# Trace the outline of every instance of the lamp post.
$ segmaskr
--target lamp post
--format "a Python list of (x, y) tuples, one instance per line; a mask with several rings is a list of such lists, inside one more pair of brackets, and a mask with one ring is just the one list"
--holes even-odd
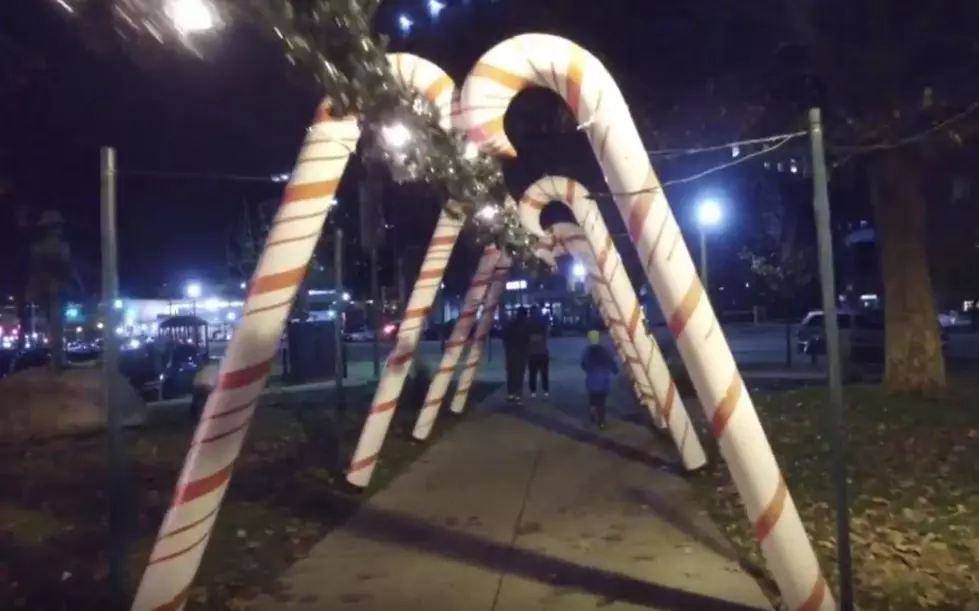
[(192, 282), (185, 287), (185, 293), (187, 297), (192, 300), (192, 310), (193, 316), (197, 316), (196, 303), (201, 296), (202, 290), (200, 283)]
[(697, 219), (700, 235), (700, 270), (701, 280), (705, 290), (709, 288), (708, 275), (707, 232), (720, 223), (723, 217), (723, 212), (719, 203), (715, 200), (711, 199), (703, 200), (698, 206), (697, 211)]

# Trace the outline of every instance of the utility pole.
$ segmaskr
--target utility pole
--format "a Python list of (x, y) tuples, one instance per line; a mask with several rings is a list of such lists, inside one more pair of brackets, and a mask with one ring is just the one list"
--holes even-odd
[(343, 331), (345, 318), (344, 309), (345, 302), (343, 298), (344, 293), (343, 284), (343, 230), (337, 226), (335, 230), (334, 249), (334, 275), (335, 279), (334, 306), (334, 313), (335, 369), (334, 373), (338, 407), (341, 411), (345, 406), (344, 386), (345, 366), (345, 356)]
[(843, 418), (843, 398), (840, 336), (837, 313), (833, 250), (829, 201), (828, 183), (820, 108), (813, 108), (808, 112), (813, 176), (814, 209), (819, 255), (819, 267), (824, 317), (830, 401), (828, 430), (831, 449), (837, 520), (837, 553), (840, 590), (840, 611), (854, 611), (850, 533), (850, 517), (848, 499), (846, 458), (844, 449)]
[(117, 321), (115, 303), (119, 296), (118, 281), (117, 180), (116, 150), (111, 147), (103, 147), (100, 152), (101, 164), (101, 195), (100, 199), (101, 241), (102, 308), (104, 315), (102, 365), (104, 401), (106, 405), (110, 470), (109, 493), (110, 504), (109, 511), (109, 578), (114, 606), (121, 608), (125, 603), (126, 592), (125, 581), (126, 535), (125, 514), (125, 474), (123, 436), (123, 417), (114, 382), (119, 373), (119, 346), (115, 332)]
[(378, 251), (384, 236), (385, 221), (382, 209), (382, 188), (381, 179), (375, 163), (366, 160), (359, 187), (361, 246), (370, 255), (370, 280), (371, 284), (368, 315), (368, 323), (372, 336), (372, 359), (374, 378), (380, 377), (380, 352), (377, 308), (378, 296)]

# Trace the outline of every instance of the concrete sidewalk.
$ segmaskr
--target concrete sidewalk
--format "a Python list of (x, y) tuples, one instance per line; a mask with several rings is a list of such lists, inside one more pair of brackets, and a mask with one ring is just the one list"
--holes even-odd
[(254, 611), (344, 610), (359, 611), (507, 611), (607, 609), (712, 610), (772, 609), (755, 582), (740, 570), (719, 533), (693, 501), (668, 445), (638, 424), (634, 407), (623, 388), (616, 391), (610, 403), (624, 406), (606, 431), (596, 432), (582, 425), (586, 411), (579, 373), (564, 366), (556, 370), (551, 401), (528, 402), (524, 408), (503, 409), (501, 390), (445, 437), (395, 481), (368, 501), (353, 519), (314, 547), (309, 557), (296, 563), (281, 579), (282, 593), (256, 601)]

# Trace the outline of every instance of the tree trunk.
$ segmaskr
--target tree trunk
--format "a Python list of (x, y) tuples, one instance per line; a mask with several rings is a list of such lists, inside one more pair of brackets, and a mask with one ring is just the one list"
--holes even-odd
[(47, 315), (48, 331), (51, 350), (51, 358), (52, 366), (56, 369), (66, 369), (64, 312), (58, 291), (52, 291), (48, 296)]
[(885, 326), (885, 362), (884, 385), (889, 392), (925, 392), (943, 388), (947, 381), (924, 236), (925, 204), (921, 190), (921, 169), (917, 162), (902, 149), (882, 153), (870, 162), (870, 172), (877, 241), (884, 292)]

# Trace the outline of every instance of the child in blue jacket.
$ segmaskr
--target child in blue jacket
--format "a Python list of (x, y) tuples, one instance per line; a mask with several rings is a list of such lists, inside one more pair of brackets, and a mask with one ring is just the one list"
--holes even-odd
[(611, 384), (611, 378), (619, 372), (618, 367), (614, 358), (605, 347), (600, 344), (600, 334), (596, 329), (588, 332), (589, 345), (582, 354), (581, 365), (586, 374), (586, 390), (588, 395), (591, 412), (591, 421), (604, 429), (606, 416), (606, 400)]

